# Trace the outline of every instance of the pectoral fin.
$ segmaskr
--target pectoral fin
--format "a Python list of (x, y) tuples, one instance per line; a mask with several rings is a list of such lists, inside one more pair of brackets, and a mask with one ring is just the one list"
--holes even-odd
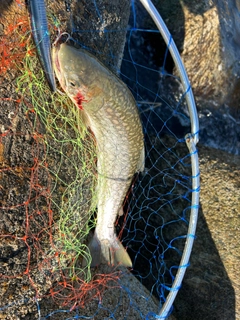
[(145, 150), (144, 146), (143, 146), (140, 156), (137, 168), (137, 171), (143, 172), (145, 167)]

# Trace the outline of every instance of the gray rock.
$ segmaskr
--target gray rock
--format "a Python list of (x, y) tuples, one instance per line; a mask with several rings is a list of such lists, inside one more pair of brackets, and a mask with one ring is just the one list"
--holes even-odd
[(240, 179), (239, 175), (240, 165), (240, 157), (211, 148), (209, 148), (199, 145), (199, 150), (201, 177), (200, 207), (196, 238), (190, 260), (191, 264), (186, 273), (182, 287), (177, 296), (175, 303), (175, 315), (178, 320), (190, 320), (239, 319), (240, 317), (240, 283), (239, 285), (240, 273), (239, 269), (240, 261), (240, 248), (239, 241), (240, 219)]
[(195, 96), (199, 101), (204, 100), (210, 101), (214, 104), (227, 104), (233, 108), (238, 108), (240, 96), (239, 91), (240, 63), (239, 65), (240, 56), (239, 29), (240, 31), (239, 9), (239, 1), (235, 0), (220, 0), (214, 1), (210, 0), (198, 1), (185, 0), (181, 2), (174, 0), (163, 1), (157, 6), (167, 25), (179, 49), (193, 88)]

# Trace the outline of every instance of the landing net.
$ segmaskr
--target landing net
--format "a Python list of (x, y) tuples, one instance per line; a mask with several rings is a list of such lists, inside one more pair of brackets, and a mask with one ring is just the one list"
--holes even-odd
[[(161, 20), (157, 28), (150, 18), (151, 13), (156, 24), (160, 21), (149, 2), (142, 1), (149, 13), (137, 2), (131, 2), (131, 14), (128, 29), (116, 30), (108, 27), (94, 32), (101, 34), (109, 55), (108, 66), (126, 82), (137, 101), (144, 130), (146, 154), (145, 172), (135, 177), (124, 203), (124, 215), (116, 220), (116, 229), (133, 262), (131, 273), (122, 267), (103, 266), (95, 270), (90, 270), (90, 256), (86, 243), (96, 223), (96, 187), (97, 175), (96, 168), (97, 158), (94, 137), (81, 122), (78, 111), (67, 97), (57, 92), (52, 94), (45, 79), (32, 39), (28, 13), (24, 3), (19, 0), (9, 5), (0, 42), (0, 91), (0, 221), (0, 319), (164, 319), (172, 312), (174, 299), (178, 291), (187, 268), (194, 238), (197, 219), (199, 187), (199, 173), (196, 145), (198, 138), (198, 123), (191, 89), (180, 62), (175, 55), (175, 70), (168, 71), (167, 58), (177, 53), (173, 40)], [(111, 39), (121, 32), (127, 36), (121, 71), (111, 50)], [(93, 30), (77, 30), (74, 21), (74, 2), (65, 1), (63, 8), (68, 12), (72, 36), (84, 34), (83, 38), (94, 34)], [(149, 37), (156, 37), (157, 41), (162, 42), (161, 33), (165, 38), (166, 48), (159, 66), (153, 58), (155, 49), (147, 45)], [(59, 16), (54, 15), (49, 5), (48, 14), (50, 33), (54, 39), (61, 24)], [(95, 18), (103, 22), (104, 13), (98, 1), (91, 1)], [(82, 46), (101, 57), (101, 49), (93, 49), (80, 42)], [(89, 262), (84, 268), (81, 263), (83, 258)]]

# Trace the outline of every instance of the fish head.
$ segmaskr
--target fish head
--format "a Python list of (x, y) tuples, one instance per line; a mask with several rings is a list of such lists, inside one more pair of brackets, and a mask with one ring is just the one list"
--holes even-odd
[(61, 43), (54, 46), (52, 50), (52, 58), (54, 70), (60, 84), (63, 89), (68, 95), (75, 104), (81, 109), (83, 109), (83, 104), (90, 101), (93, 97), (96, 90), (95, 80), (96, 76), (93, 71), (92, 63), (91, 58), (84, 50), (78, 49), (65, 43)]

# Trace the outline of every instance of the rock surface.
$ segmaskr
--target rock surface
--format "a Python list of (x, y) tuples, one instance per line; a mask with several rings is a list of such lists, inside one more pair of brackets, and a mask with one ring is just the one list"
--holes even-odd
[(240, 273), (239, 269), (240, 259), (240, 245), (239, 241), (240, 219), (240, 178), (239, 174), (240, 170), (240, 157), (214, 149), (199, 145), (199, 152), (201, 176), (200, 208), (196, 238), (190, 260), (191, 264), (186, 273), (181, 290), (179, 292), (174, 304), (176, 309), (174, 313), (177, 319), (192, 320), (236, 319), (240, 319)]
[(240, 57), (239, 42), (239, 33), (240, 27), (239, 12), (240, 6), (238, 0), (208, 0), (200, 1), (184, 0), (180, 1), (176, 0), (165, 0), (160, 3), (154, 2), (167, 25), (180, 52), (188, 74), (195, 96), (199, 101), (206, 100), (216, 105), (227, 104), (236, 111), (239, 105), (239, 86), (240, 68), (239, 61)]

